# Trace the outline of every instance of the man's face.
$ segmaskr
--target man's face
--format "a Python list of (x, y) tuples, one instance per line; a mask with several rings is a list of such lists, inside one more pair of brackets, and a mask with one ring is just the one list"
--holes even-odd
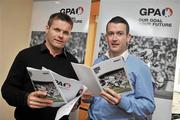
[(130, 39), (130, 35), (126, 33), (126, 25), (122, 23), (109, 23), (107, 29), (106, 38), (107, 44), (108, 42), (110, 52), (112, 53), (119, 54), (119, 55), (123, 53), (127, 48), (127, 44), (129, 43)]
[(70, 36), (71, 30), (72, 29), (70, 24), (64, 21), (59, 20), (55, 20), (51, 23), (53, 24), (50, 26), (47, 25), (46, 28), (46, 43), (47, 47), (51, 50), (49, 51), (62, 51), (62, 50), (67, 42), (68, 42)]

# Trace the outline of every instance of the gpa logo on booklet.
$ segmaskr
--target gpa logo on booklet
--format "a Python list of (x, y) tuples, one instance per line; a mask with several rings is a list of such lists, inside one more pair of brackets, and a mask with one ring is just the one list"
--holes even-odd
[(100, 70), (100, 67), (99, 66), (93, 69), (96, 74), (98, 74)]
[(57, 84), (61, 87), (68, 89), (72, 86), (71, 85), (70, 83), (64, 83), (61, 81), (55, 80)]

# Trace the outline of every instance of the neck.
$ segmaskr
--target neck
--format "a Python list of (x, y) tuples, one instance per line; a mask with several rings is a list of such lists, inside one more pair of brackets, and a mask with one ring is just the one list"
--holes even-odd
[(61, 54), (63, 51), (64, 50), (53, 47), (48, 44), (47, 45), (47, 41), (45, 44), (49, 51), (52, 56), (55, 57), (57, 55)]
[(116, 57), (122, 55), (124, 51), (120, 52), (115, 52), (109, 51), (109, 57), (111, 58)]

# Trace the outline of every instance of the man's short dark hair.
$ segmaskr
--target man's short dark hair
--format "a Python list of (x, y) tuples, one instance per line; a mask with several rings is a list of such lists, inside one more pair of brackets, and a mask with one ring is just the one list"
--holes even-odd
[(48, 26), (50, 27), (52, 24), (54, 20), (61, 20), (66, 22), (70, 24), (72, 29), (73, 27), (73, 22), (70, 16), (66, 14), (58, 12), (59, 13), (55, 13), (51, 15), (48, 21)]
[(110, 23), (117, 23), (115, 24), (119, 23), (122, 23), (126, 25), (126, 31), (127, 35), (129, 32), (129, 28), (130, 30), (128, 22), (123, 18), (119, 16), (115, 16), (117, 17), (114, 17), (108, 22), (106, 28), (106, 32), (108, 29), (109, 22)]

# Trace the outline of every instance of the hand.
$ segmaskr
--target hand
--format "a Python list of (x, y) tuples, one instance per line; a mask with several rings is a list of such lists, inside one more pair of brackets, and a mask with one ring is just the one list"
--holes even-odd
[(105, 88), (104, 91), (101, 92), (100, 95), (102, 97), (106, 100), (111, 104), (114, 105), (119, 104), (121, 96), (120, 98), (120, 94), (119, 96), (116, 92), (109, 88)]
[(92, 98), (92, 92), (91, 92), (87, 90), (87, 91), (84, 92), (82, 96), (81, 100), (86, 103), (88, 101)]
[(53, 102), (54, 101), (46, 98), (45, 97), (47, 93), (46, 92), (38, 91), (33, 91), (35, 92), (31, 92), (28, 96), (27, 103), (30, 108), (42, 108), (52, 105)]

